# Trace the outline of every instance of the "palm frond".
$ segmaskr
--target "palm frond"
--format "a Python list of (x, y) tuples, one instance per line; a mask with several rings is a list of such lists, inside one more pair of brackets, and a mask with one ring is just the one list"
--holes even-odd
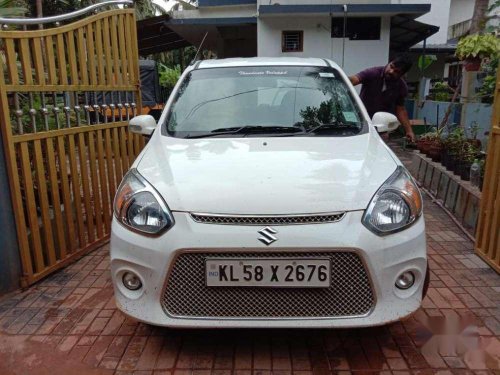
[(160, 5), (154, 3), (153, 0), (135, 0), (134, 5), (136, 13), (137, 18), (142, 19), (159, 15), (167, 14), (166, 10)]
[(162, 6), (155, 3), (152, 3), (152, 6), (156, 13), (161, 14), (159, 15), (167, 14), (167, 12)]
[(27, 10), (24, 8), (16, 7), (13, 7), (9, 8), (0, 8), (0, 17), (13, 17), (26, 15), (25, 14)]
[(27, 9), (19, 6), (14, 5), (18, 5), (16, 1), (12, 0), (0, 0), (0, 17), (8, 17), (23, 16), (27, 11)]

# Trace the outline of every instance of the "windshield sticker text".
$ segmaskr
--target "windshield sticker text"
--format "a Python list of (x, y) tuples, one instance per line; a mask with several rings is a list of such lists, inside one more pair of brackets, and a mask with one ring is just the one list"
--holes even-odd
[(238, 74), (244, 76), (272, 75), (287, 75), (288, 73), (288, 71), (271, 71), (268, 70), (264, 71), (253, 71), (249, 72), (243, 71), (239, 71)]

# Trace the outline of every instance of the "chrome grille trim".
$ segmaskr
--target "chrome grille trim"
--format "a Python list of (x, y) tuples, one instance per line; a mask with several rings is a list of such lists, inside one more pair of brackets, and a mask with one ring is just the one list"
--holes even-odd
[[(332, 319), (367, 317), (375, 307), (376, 297), (368, 271), (361, 256), (353, 249), (342, 250), (314, 251), (288, 251), (268, 252), (257, 251), (245, 252), (240, 250), (232, 252), (223, 252), (192, 250), (180, 252), (175, 258), (168, 273), (166, 285), (162, 295), (161, 304), (166, 314), (173, 318), (196, 319), (252, 320), (275, 319)], [(235, 258), (271, 258), (295, 257), (299, 258), (318, 257), (331, 259), (331, 288), (250, 288), (246, 287), (208, 288), (205, 284), (205, 261), (206, 257)]]
[(344, 212), (339, 212), (335, 213), (314, 214), (304, 215), (231, 215), (215, 214), (193, 213), (190, 214), (191, 218), (196, 222), (206, 224), (239, 225), (290, 225), (313, 224), (332, 223), (337, 222), (343, 219), (346, 213)]

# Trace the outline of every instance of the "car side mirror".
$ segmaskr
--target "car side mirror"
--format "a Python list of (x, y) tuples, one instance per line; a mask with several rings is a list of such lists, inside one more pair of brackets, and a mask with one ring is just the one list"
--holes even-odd
[(151, 136), (156, 128), (157, 124), (155, 119), (150, 115), (139, 115), (132, 118), (129, 122), (129, 130), (130, 132), (146, 136)]
[(387, 132), (396, 130), (399, 127), (400, 123), (395, 115), (385, 112), (378, 112), (373, 115), (372, 122), (375, 127), (379, 133)]

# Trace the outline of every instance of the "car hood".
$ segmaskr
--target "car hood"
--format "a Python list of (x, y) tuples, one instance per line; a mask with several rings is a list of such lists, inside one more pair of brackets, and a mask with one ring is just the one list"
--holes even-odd
[(395, 170), (397, 165), (389, 150), (376, 134), (369, 133), (350, 137), (296, 137), (179, 139), (156, 134), (152, 137), (137, 167), (139, 173), (149, 181), (163, 197), (172, 211), (212, 213), (269, 215), (318, 213), (359, 210), (365, 209), (378, 188)]

